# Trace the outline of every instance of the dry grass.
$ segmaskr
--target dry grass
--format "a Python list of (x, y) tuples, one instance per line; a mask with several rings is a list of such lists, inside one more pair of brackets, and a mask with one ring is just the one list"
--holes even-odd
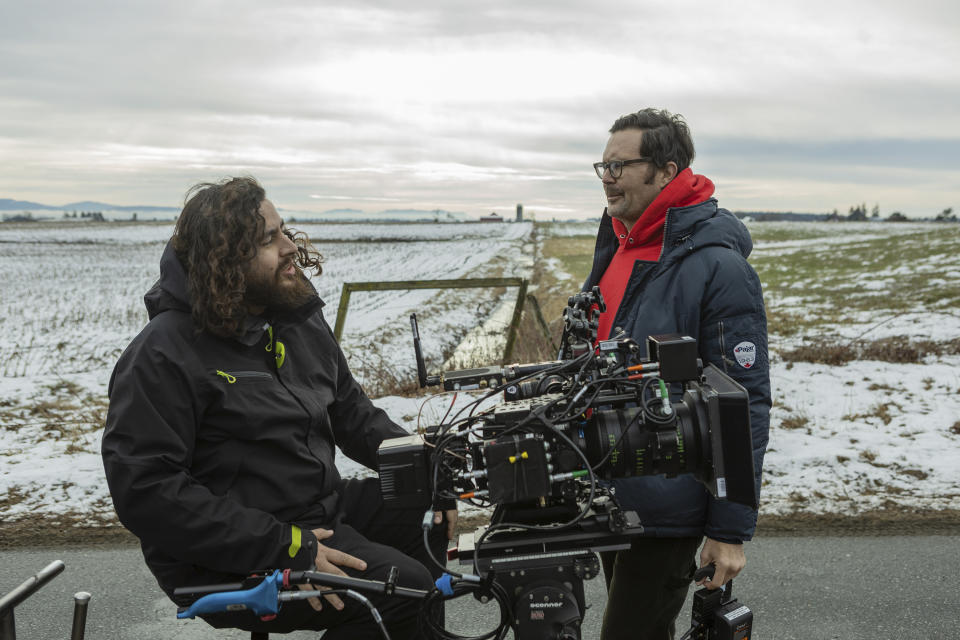
[(68, 381), (56, 381), (40, 389), (33, 397), (20, 399), (7, 398), (0, 402), (0, 423), (6, 431), (18, 431), (25, 428), (37, 430), (39, 439), (65, 441), (67, 445), (67, 453), (86, 451), (83, 445), (87, 436), (104, 427), (108, 403), (107, 397), (88, 394), (82, 395), (80, 386)]
[(810, 421), (808, 417), (803, 415), (791, 415), (781, 420), (780, 427), (784, 429), (802, 429), (808, 427)]
[(891, 412), (891, 408), (894, 407), (902, 412), (903, 407), (895, 402), (889, 401), (876, 404), (865, 413), (851, 414), (844, 415), (841, 419), (852, 422), (869, 418), (879, 418), (885, 425), (889, 425), (892, 421), (894, 416)]
[(7, 512), (8, 509), (18, 504), (27, 498), (27, 495), (17, 486), (11, 486), (1, 498), (0, 496), (0, 512)]
[(840, 343), (827, 340), (817, 342), (811, 339), (809, 343), (782, 353), (781, 357), (788, 362), (807, 362), (833, 366), (842, 365), (855, 360), (869, 360), (896, 363), (919, 363), (929, 356), (960, 355), (960, 338), (947, 341), (915, 340), (902, 336), (895, 336), (871, 341), (862, 341), (850, 343)]

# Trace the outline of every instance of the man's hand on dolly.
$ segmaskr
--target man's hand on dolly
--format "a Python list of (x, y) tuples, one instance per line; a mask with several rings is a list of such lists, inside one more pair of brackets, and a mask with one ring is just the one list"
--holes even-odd
[[(348, 575), (337, 566), (348, 567), (362, 571), (366, 569), (366, 563), (360, 559), (343, 552), (325, 546), (319, 542), (334, 535), (333, 530), (318, 528), (311, 531), (317, 539), (317, 554), (315, 560), (315, 564), (317, 571), (344, 576)], [(345, 607), (339, 596), (332, 594), (324, 596), (337, 610), (341, 610)], [(317, 611), (323, 610), (320, 598), (308, 598), (308, 603)], [(301, 590), (327, 590), (330, 588), (307, 584), (298, 585)]]
[(434, 525), (441, 524), (443, 517), (444, 512), (447, 518), (447, 540), (453, 540), (455, 535), (458, 518), (458, 512), (456, 508), (451, 510), (443, 511), (434, 511)]

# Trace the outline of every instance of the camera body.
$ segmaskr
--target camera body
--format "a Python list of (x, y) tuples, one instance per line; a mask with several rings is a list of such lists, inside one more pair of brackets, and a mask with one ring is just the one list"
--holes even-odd
[(428, 376), (420, 352), (415, 317), (411, 317), (421, 385), (442, 385), (445, 391), (477, 390), (504, 396), (500, 404), (450, 419), (409, 436), (385, 440), (379, 448), (379, 473), (384, 503), (387, 507), (442, 509), (459, 500), (494, 509), (490, 524), (460, 538), (456, 556), (477, 575), (497, 584), (511, 599), (511, 624), (519, 638), (577, 638), (585, 606), (582, 582), (599, 574), (598, 551), (626, 549), (643, 528), (636, 513), (619, 508), (610, 480), (637, 476), (693, 474), (713, 496), (757, 508), (748, 394), (740, 384), (712, 365), (702, 367), (695, 339), (675, 333), (648, 337), (645, 349), (625, 335), (597, 342), (595, 312), (606, 309), (598, 288), (572, 296), (564, 313), (564, 332), (557, 361), (482, 367)]
[[(660, 474), (670, 477), (691, 472), (714, 496), (757, 508), (747, 393), (740, 384), (712, 365), (701, 368), (693, 338), (672, 334), (648, 337), (647, 351), (659, 359), (640, 362), (627, 357), (639, 350), (630, 338), (601, 342), (597, 354), (566, 361), (465, 370), (443, 375), (443, 385), (451, 390), (484, 388), (504, 391), (504, 402), (453, 425), (435, 425), (423, 433), (384, 441), (379, 452), (381, 487), (387, 506), (427, 508), (438, 499), (467, 499), (491, 505), (539, 510), (575, 501), (591, 477), (601, 480)], [(621, 374), (633, 367), (656, 374), (632, 380)], [(668, 384), (678, 400), (660, 397)]]

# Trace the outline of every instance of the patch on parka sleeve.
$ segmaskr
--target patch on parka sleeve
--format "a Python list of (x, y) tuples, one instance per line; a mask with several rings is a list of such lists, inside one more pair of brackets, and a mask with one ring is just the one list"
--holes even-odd
[(701, 355), (705, 361), (715, 364), (729, 375), (738, 378), (749, 371), (767, 371), (769, 363), (767, 349), (766, 320), (762, 313), (749, 313), (731, 317), (718, 319), (703, 326), (701, 337)]

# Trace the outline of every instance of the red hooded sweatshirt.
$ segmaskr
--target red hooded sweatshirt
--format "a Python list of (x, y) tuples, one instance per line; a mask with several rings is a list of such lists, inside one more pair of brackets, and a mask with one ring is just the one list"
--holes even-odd
[(697, 204), (710, 198), (714, 192), (714, 183), (704, 176), (695, 174), (688, 168), (681, 172), (661, 191), (657, 197), (645, 210), (629, 232), (619, 219), (612, 219), (613, 228), (619, 240), (619, 247), (599, 282), (600, 289), (607, 308), (606, 312), (599, 314), (598, 340), (609, 339), (613, 322), (620, 305), (635, 262), (639, 260), (653, 262), (659, 261), (663, 247), (663, 232), (667, 210)]

